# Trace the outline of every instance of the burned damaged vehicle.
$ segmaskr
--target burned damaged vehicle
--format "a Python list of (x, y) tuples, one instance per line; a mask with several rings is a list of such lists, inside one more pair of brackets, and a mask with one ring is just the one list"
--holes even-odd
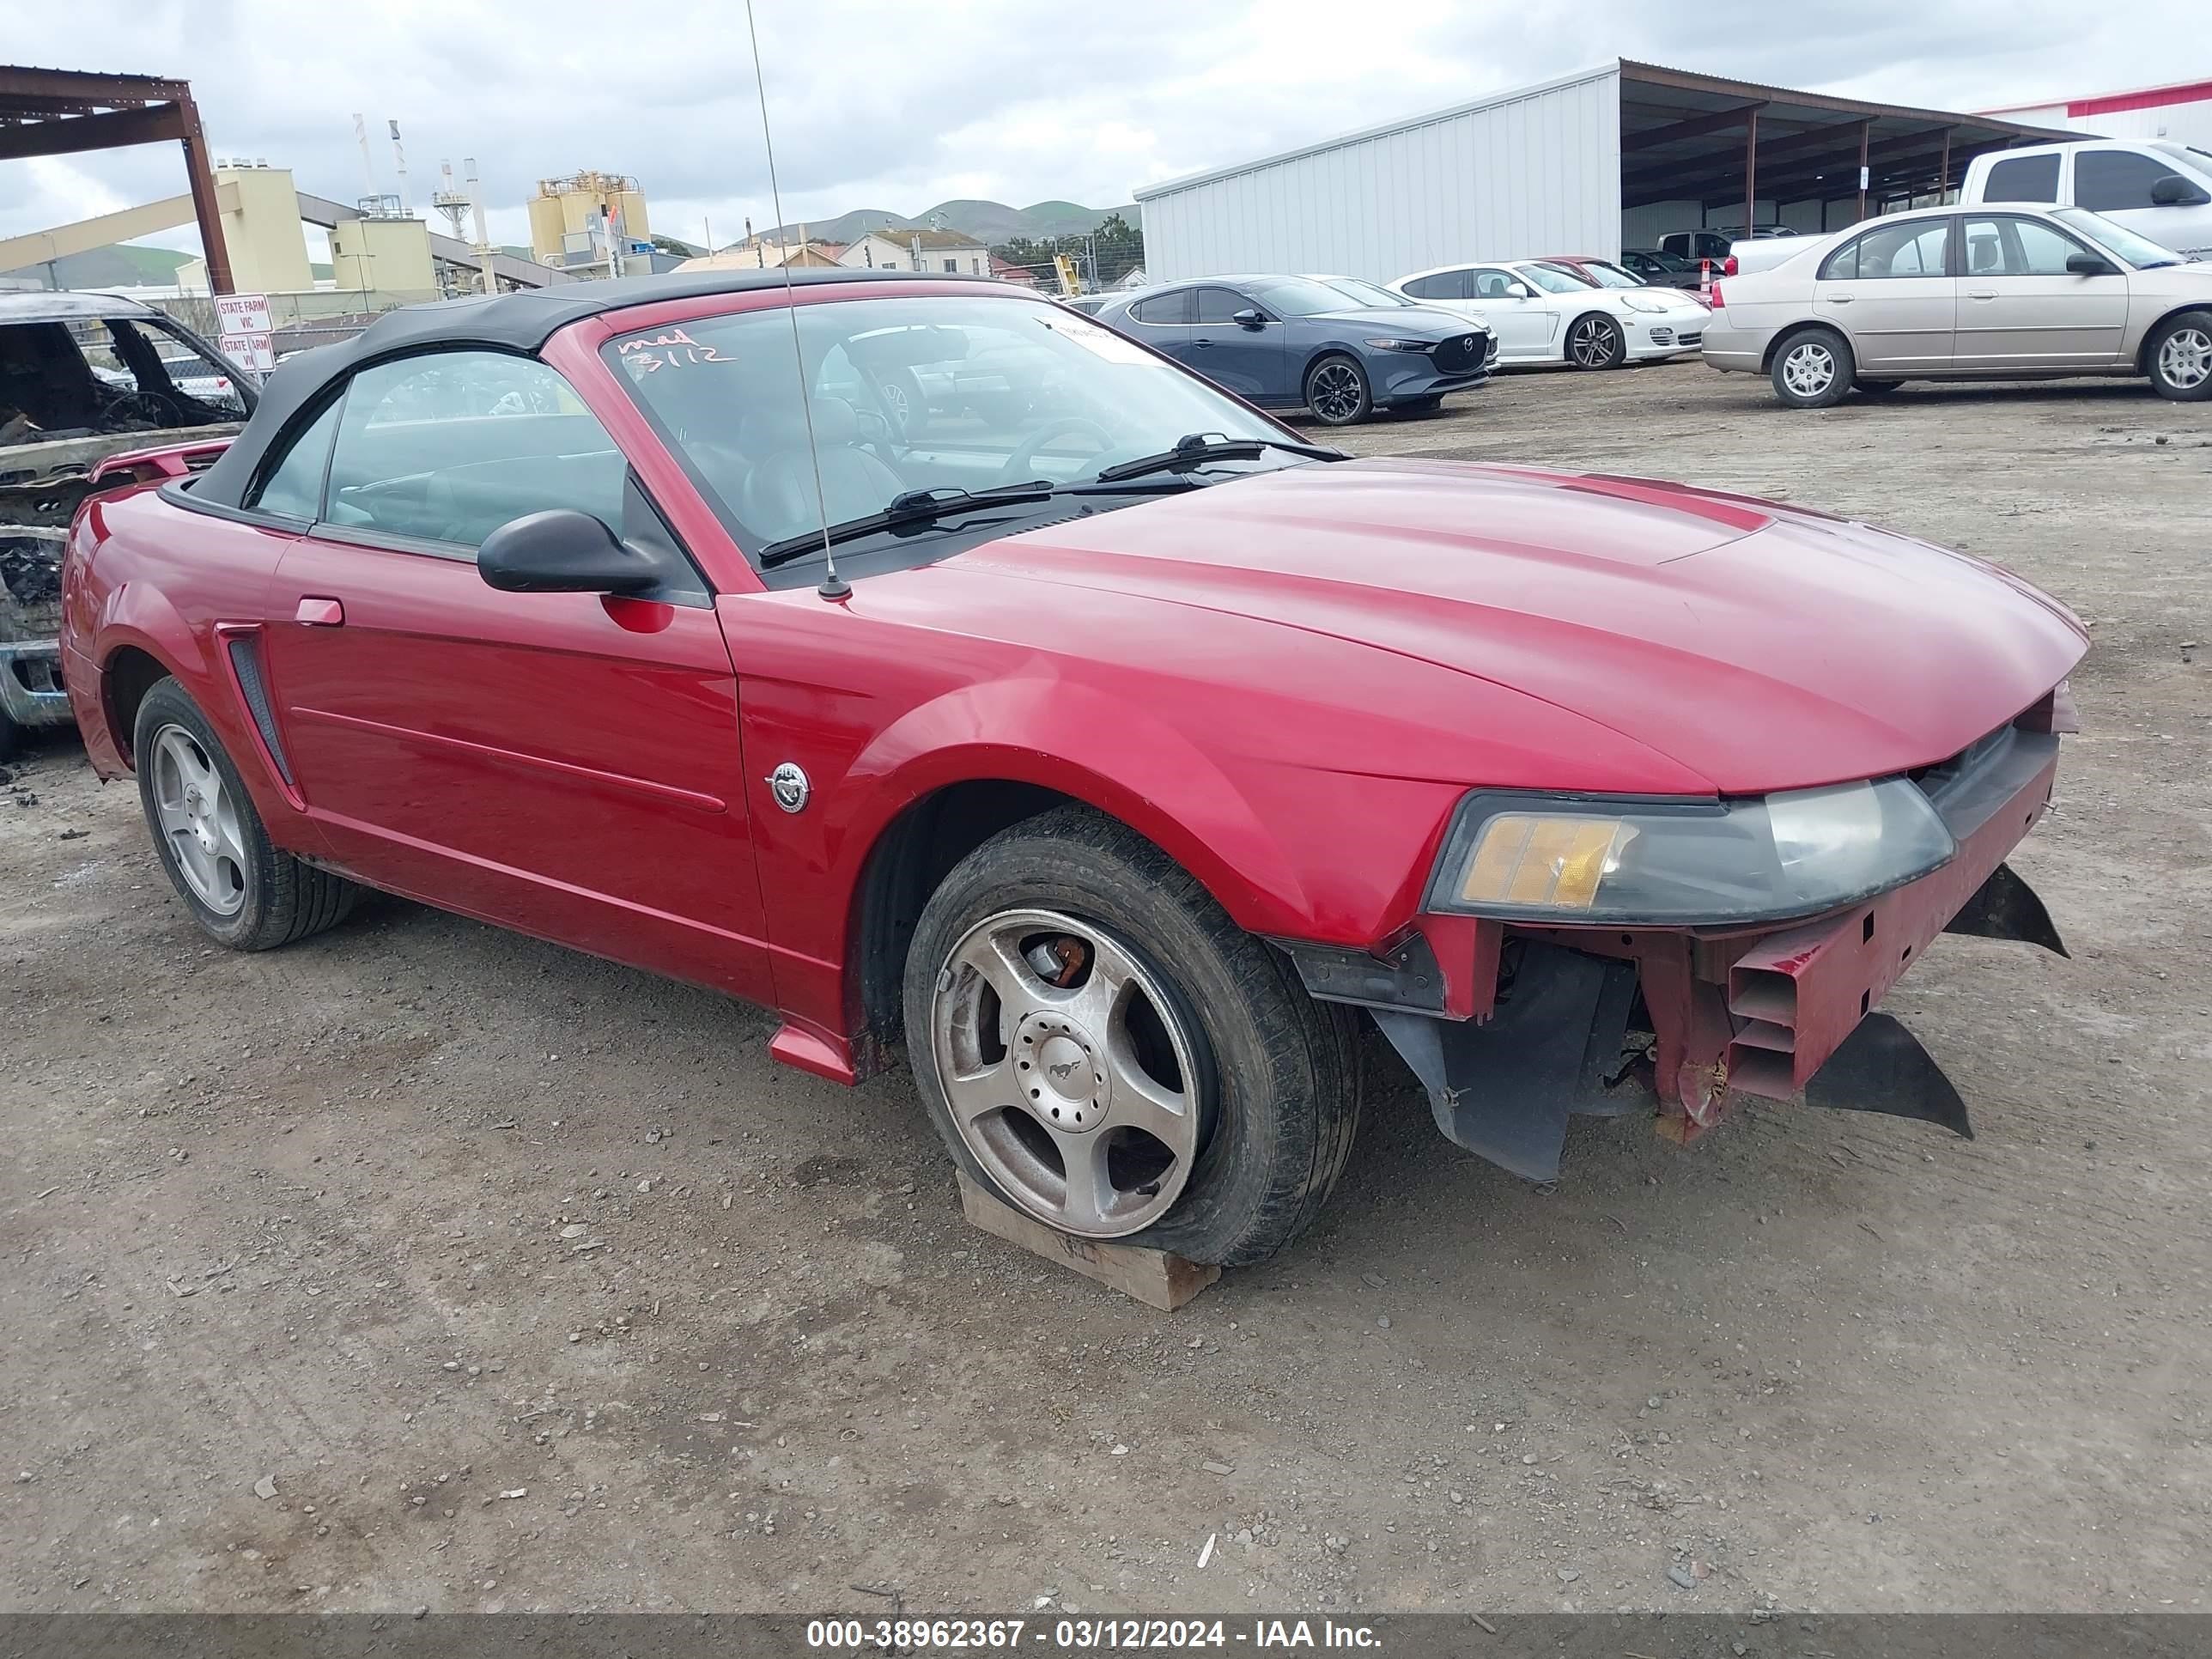
[[(251, 412), (256, 394), (250, 378), (189, 330), (150, 307), (108, 294), (0, 293), (0, 759), (11, 752), (26, 728), (69, 723), (69, 704), (58, 675), (59, 586), (64, 537), (71, 516), (90, 493), (210, 459)], [(131, 453), (155, 444), (168, 452), (156, 462), (136, 463)], [(198, 451), (173, 446), (205, 442)]]
[[(370, 886), (695, 982), (775, 1010), (777, 1060), (849, 1084), (906, 1053), (926, 1110), (965, 1174), (1065, 1234), (1134, 1239), (1214, 1263), (1262, 1259), (1309, 1224), (1346, 1164), (1361, 1104), (1361, 1022), (1376, 1024), (1421, 1083), (1442, 1133), (1527, 1178), (1554, 1176), (1573, 1114), (1640, 1112), (1686, 1143), (1752, 1101), (1869, 1108), (1966, 1128), (1961, 1098), (1880, 1000), (1946, 930), (2059, 945), (2043, 908), (2005, 861), (2048, 805), (2085, 630), (2066, 608), (2001, 568), (1856, 522), (1673, 483), (1432, 460), (1347, 459), (1069, 308), (987, 281), (826, 270), (673, 275), (417, 307), (276, 373), (246, 431), (207, 471), (90, 501), (73, 528), (64, 581), (66, 683), (94, 767), (137, 783), (158, 856), (198, 926), (232, 948), (264, 950), (332, 928)], [(1039, 383), (925, 424), (902, 421), (872, 389), (977, 361)]]

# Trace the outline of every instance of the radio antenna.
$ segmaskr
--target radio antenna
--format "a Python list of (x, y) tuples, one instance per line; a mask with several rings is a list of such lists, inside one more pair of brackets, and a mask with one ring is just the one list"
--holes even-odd
[[(787, 250), (780, 264), (791, 326), (797, 382), (822, 527), (826, 576), (817, 590), (824, 599), (837, 600), (848, 597), (852, 590), (837, 575), (813, 422), (791, 273), (790, 258)], [(752, 52), (774, 213), (778, 227), (784, 225), (752, 0), (745, 0), (749, 39)]]

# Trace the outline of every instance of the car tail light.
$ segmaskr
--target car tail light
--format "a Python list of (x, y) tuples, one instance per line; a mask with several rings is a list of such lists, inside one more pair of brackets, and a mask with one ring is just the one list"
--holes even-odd
[(1723, 276), (1732, 276), (1739, 274), (1738, 262), (1736, 257), (1731, 253), (1724, 258), (1722, 263)]
[(1705, 297), (1706, 302), (1711, 308), (1717, 311), (1722, 308), (1723, 304), (1723, 289), (1719, 283), (1716, 282)]

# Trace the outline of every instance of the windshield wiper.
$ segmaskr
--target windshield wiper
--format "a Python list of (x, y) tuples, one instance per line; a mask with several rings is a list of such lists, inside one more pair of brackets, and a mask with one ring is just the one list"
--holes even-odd
[(1180, 438), (1172, 449), (1103, 468), (1090, 483), (1111, 483), (1159, 472), (1189, 470), (1215, 460), (1257, 459), (1271, 447), (1312, 459), (1337, 460), (1350, 459), (1344, 452), (1326, 447), (1271, 439), (1233, 439), (1195, 432)]
[(1047, 481), (1040, 480), (971, 492), (959, 488), (910, 490), (896, 497), (879, 512), (769, 544), (762, 549), (757, 562), (761, 568), (771, 568), (818, 550), (889, 529), (931, 523), (944, 518), (990, 507), (1047, 501), (1054, 495), (1054, 487)]

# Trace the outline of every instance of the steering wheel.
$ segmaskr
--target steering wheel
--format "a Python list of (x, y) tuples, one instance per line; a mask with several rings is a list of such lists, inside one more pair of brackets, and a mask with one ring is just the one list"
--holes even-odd
[(149, 391), (135, 390), (119, 394), (107, 404), (102, 414), (108, 419), (121, 417), (149, 421), (157, 425), (173, 425), (179, 422), (179, 413), (172, 401), (163, 394)]
[(1034, 477), (1036, 454), (1049, 440), (1066, 434), (1075, 434), (1094, 438), (1101, 444), (1101, 456), (1109, 454), (1119, 446), (1115, 435), (1096, 422), (1077, 416), (1049, 418), (1022, 438), (1003, 466), (999, 478), (1001, 483), (1022, 483)]

